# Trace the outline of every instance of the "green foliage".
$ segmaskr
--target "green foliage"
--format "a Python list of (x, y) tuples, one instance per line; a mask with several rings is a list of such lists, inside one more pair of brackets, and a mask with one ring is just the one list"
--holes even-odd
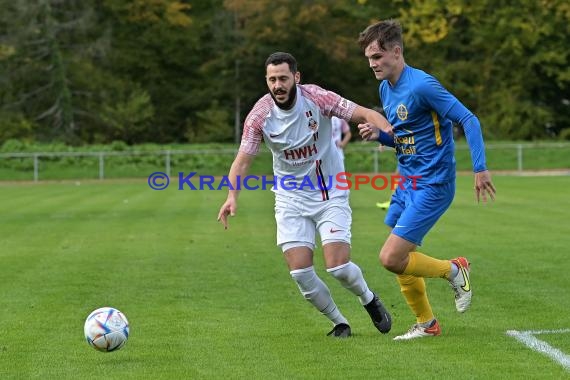
[(81, 75), (83, 65), (90, 54), (88, 50), (93, 46), (93, 32), (96, 22), (93, 7), (75, 0), (52, 1), (44, 0), (39, 2), (24, 0), (11, 4), (1, 2), (0, 22), (5, 25), (5, 44), (12, 53), (7, 55), (0, 62), (0, 69), (3, 73), (2, 78), (8, 85), (3, 95), (7, 101), (4, 106), (22, 113), (26, 118), (36, 120), (37, 126), (34, 130), (36, 139), (59, 140), (74, 144), (81, 143), (79, 131), (84, 103), (80, 94), (84, 89), (76, 86), (74, 73)]
[(0, 142), (12, 139), (30, 140), (34, 138), (34, 123), (27, 119), (20, 113), (5, 111), (0, 111)]
[(209, 108), (207, 110), (197, 112), (196, 122), (188, 122), (187, 130), (185, 136), (190, 143), (202, 143), (212, 141), (224, 142), (231, 141), (233, 137), (233, 127), (228, 123), (229, 113), (226, 109), (220, 107), (217, 101), (213, 101)]
[[(180, 172), (185, 173), (195, 172), (205, 175), (224, 175), (228, 173), (232, 161), (237, 151), (237, 146), (233, 144), (178, 144), (165, 146), (154, 144), (129, 145), (120, 140), (104, 145), (95, 144), (78, 147), (71, 147), (63, 143), (41, 144), (12, 139), (6, 141), (0, 148), (0, 152), (7, 155), (0, 159), (0, 180), (20, 180), (33, 178), (34, 152), (39, 166), (39, 179), (69, 179), (98, 178), (101, 174), (106, 178), (146, 178), (153, 172), (170, 170), (171, 175), (176, 177)], [(395, 152), (389, 148), (381, 152), (372, 144), (364, 144), (360, 146), (355, 143), (349, 145), (345, 151), (345, 168), (350, 173), (392, 173), (396, 168)], [(522, 169), (527, 170), (570, 169), (570, 144), (549, 144), (534, 143), (521, 149)], [(487, 145), (487, 161), (491, 171), (504, 170), (519, 170), (519, 159), (517, 145), (513, 143)], [(250, 168), (250, 175), (270, 175), (272, 171), (272, 154), (263, 146)], [(457, 170), (470, 172), (472, 168), (470, 152), (467, 145), (463, 142), (458, 144), (456, 152)], [(28, 157), (22, 157), (22, 153), (30, 153)], [(100, 174), (101, 163), (104, 170)], [(68, 154), (62, 157), (61, 152)], [(15, 152), (21, 153), (14, 157)]]
[(15, 139), (9, 139), (5, 141), (4, 142), (0, 148), (0, 151), (4, 153), (10, 153), (21, 152), (25, 151), (25, 148), (30, 144), (28, 144), (21, 140)]
[(145, 133), (154, 116), (154, 109), (149, 95), (145, 90), (139, 89), (135, 89), (123, 102), (107, 104), (103, 105), (100, 117), (109, 129), (106, 138), (119, 139), (130, 144), (138, 141), (137, 137)]
[(319, 84), (365, 106), (372, 107), (378, 103), (377, 83), (356, 43), (359, 32), (378, 19), (397, 18), (404, 24), (406, 62), (433, 74), (482, 120), (486, 136), (492, 138), (533, 140), (553, 136), (570, 125), (570, 7), (565, 0), (544, 0), (500, 1), (380, 0), (223, 0), (201, 1), (160, 0), (105, 0), (94, 2), (71, 0), (0, 0), (0, 124), (6, 127), (0, 134), (0, 143), (10, 138), (27, 138), (42, 141), (62, 141), (73, 145), (106, 143), (119, 139), (131, 144), (232, 140), (235, 114), (243, 121), (255, 101), (266, 92), (263, 63), (269, 53), (279, 50), (291, 51), (299, 61), (303, 82)]
[(570, 128), (564, 128), (560, 133), (560, 139), (563, 140), (570, 141)]

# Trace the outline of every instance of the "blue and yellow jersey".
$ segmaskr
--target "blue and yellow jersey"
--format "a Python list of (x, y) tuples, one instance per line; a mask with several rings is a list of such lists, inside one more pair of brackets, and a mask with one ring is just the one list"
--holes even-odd
[(381, 82), (379, 88), (380, 98), (387, 118), (394, 128), (394, 141), (400, 174), (404, 176), (420, 176), (419, 183), (446, 183), (455, 179), (455, 167), (453, 131), (453, 122), (463, 125), (466, 133), (473, 132), (475, 138), (468, 140), (471, 149), (475, 172), (486, 170), (483, 144), (478, 119), (466, 108), (433, 77), (421, 70), (406, 65), (394, 87), (386, 80)]

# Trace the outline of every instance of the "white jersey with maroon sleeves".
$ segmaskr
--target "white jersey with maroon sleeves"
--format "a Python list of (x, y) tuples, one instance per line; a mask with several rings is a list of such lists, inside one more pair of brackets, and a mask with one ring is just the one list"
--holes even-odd
[(327, 200), (333, 197), (346, 196), (348, 191), (336, 188), (336, 175), (345, 171), (343, 161), (332, 139), (331, 116), (349, 120), (357, 105), (335, 93), (323, 89), (315, 85), (297, 85), (297, 97), (294, 107), (289, 110), (279, 109), (269, 94), (259, 99), (245, 120), (240, 150), (245, 153), (254, 155), (258, 153), (262, 138), (273, 154), (274, 185), (272, 190), (277, 194), (292, 196), (296, 195), (315, 200)]

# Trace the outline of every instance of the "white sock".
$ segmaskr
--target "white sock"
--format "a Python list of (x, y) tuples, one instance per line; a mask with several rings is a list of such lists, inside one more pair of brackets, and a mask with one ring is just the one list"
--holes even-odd
[(458, 266), (454, 263), (452, 261), (451, 265), (451, 269), (450, 278), (453, 279), (456, 277), (459, 272), (459, 270)]
[(325, 283), (316, 275), (313, 265), (311, 267), (290, 271), (291, 276), (297, 284), (300, 291), (306, 300), (310, 302), (314, 306), (324, 315), (336, 325), (341, 323), (348, 324), (347, 320), (340, 312), (332, 298), (329, 290)]
[(349, 290), (358, 297), (362, 305), (365, 305), (371, 302), (374, 296), (372, 292), (368, 287), (361, 270), (357, 265), (349, 261), (349, 262), (333, 268), (327, 269), (327, 272), (337, 279), (342, 285), (344, 287)]
[(419, 323), (419, 325), (423, 328), (427, 328), (431, 327), (435, 320), (435, 318), (432, 319), (428, 321), (423, 323)]

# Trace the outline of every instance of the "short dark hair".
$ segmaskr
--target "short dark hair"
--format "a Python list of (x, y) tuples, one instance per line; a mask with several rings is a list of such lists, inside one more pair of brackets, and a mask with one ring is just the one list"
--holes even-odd
[(296, 74), (297, 70), (297, 62), (295, 58), (291, 54), (284, 52), (276, 52), (272, 54), (266, 59), (265, 66), (266, 70), (268, 65), (278, 65), (283, 63), (287, 63), (291, 72)]
[(403, 52), (403, 47), (402, 28), (399, 22), (395, 20), (386, 20), (378, 22), (367, 27), (364, 31), (360, 33), (358, 40), (359, 45), (362, 50), (365, 50), (369, 45), (375, 41), (377, 41), (379, 48), (386, 51), (396, 45), (401, 47)]

